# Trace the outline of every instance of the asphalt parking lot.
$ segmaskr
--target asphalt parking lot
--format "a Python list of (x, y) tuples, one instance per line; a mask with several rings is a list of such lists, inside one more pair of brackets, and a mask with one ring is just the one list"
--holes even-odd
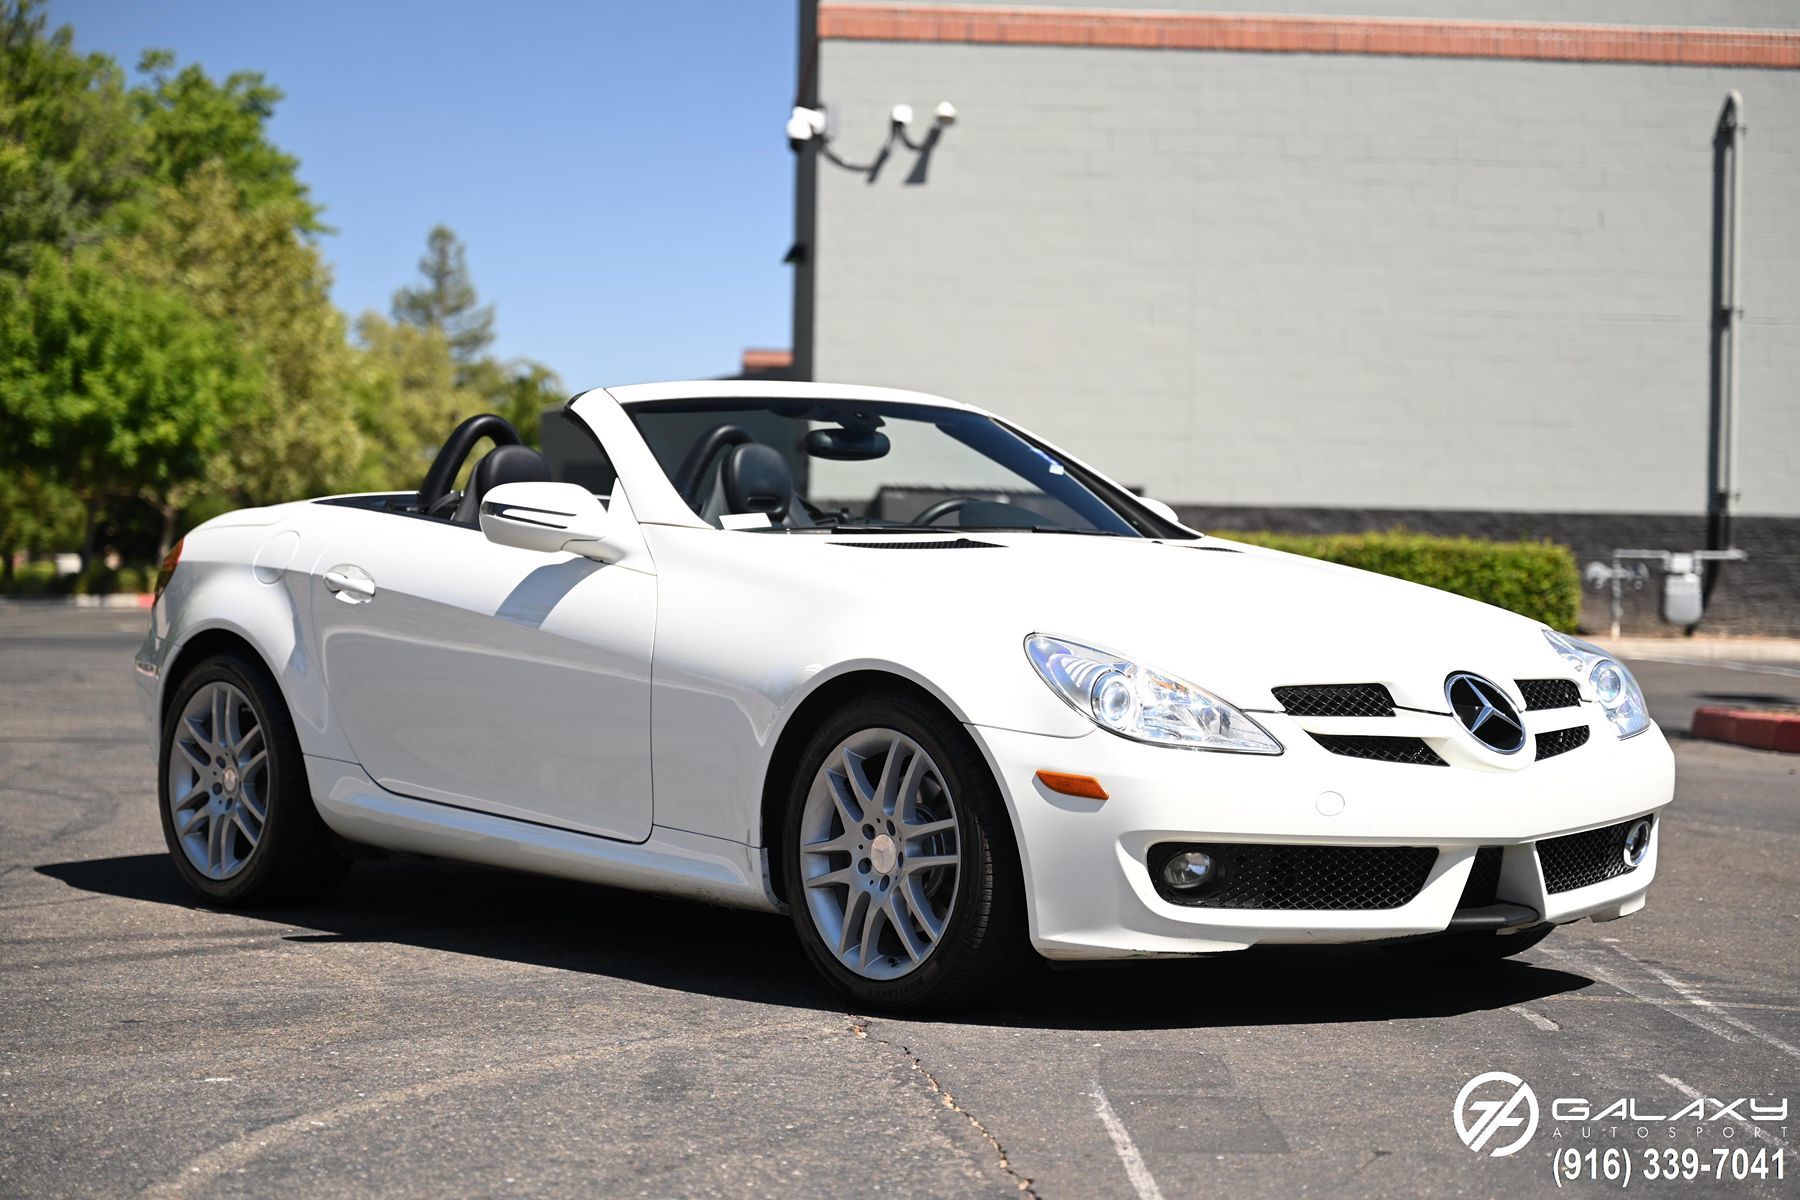
[[(1795, 1195), (1800, 1121), (1749, 1121), (1747, 1108), (1658, 1123), (1697, 1096), (1800, 1104), (1800, 758), (1686, 740), (1687, 717), (1700, 701), (1800, 703), (1800, 661), (1723, 666), (1641, 662), (1639, 672), (1679, 757), (1678, 799), (1664, 821), (1661, 876), (1646, 910), (1625, 922), (1568, 926), (1517, 961), (1482, 968), (1412, 968), (1375, 949), (1268, 953), (1041, 975), (992, 1010), (913, 1022), (849, 1013), (815, 982), (783, 920), (448, 864), (406, 860), (361, 864), (329, 902), (304, 910), (231, 914), (196, 906), (167, 863), (156, 815), (153, 759), (129, 679), (144, 614), (0, 607), (0, 1191), (8, 1195), (481, 1194), (1106, 1196), (1533, 1195), (1555, 1190), (1551, 1156), (1566, 1148), (1631, 1151), (1634, 1189), (1656, 1195)], [(1497, 1069), (1529, 1082), (1544, 1107), (1533, 1141), (1508, 1158), (1481, 1157), (1458, 1139), (1451, 1113), (1464, 1082)], [(1766, 1179), (1646, 1180), (1643, 1151), (1667, 1149), (1765, 1154)], [(1635, 1103), (1607, 1120), (1554, 1121), (1552, 1097)], [(1606, 1178), (1562, 1182), (1563, 1191), (1616, 1191)]]

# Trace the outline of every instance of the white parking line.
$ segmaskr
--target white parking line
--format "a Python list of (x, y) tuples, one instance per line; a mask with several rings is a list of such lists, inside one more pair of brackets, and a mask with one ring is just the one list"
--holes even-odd
[(1093, 1096), (1098, 1117), (1106, 1129), (1139, 1200), (1164, 1200), (1159, 1187), (1145, 1164), (1141, 1154), (1100, 1085), (1096, 1084)]
[(1737, 1043), (1744, 1041), (1742, 1034), (1707, 1016), (1705, 1012), (1698, 1012), (1645, 991), (1618, 975), (1593, 962), (1593, 955), (1562, 948), (1547, 951), (1553, 957), (1564, 959), (1616, 989), (1653, 1005), (1675, 1017), (1694, 1025), (1725, 1040)]
[[(1737, 1123), (1753, 1136), (1776, 1148), (1787, 1151), (1792, 1149), (1787, 1143), (1751, 1121), (1741, 1120)], [(1675, 1077), (1665, 1074), (1659, 1074), (1659, 1078), (1693, 1101), (1706, 1099), (1703, 1093)]]
[(1689, 1003), (1713, 1013), (1720, 1019), (1793, 1058), (1800, 1059), (1800, 1049), (1773, 1035), (1745, 1021), (1700, 995), (1697, 988), (1650, 964), (1644, 962), (1615, 944), (1612, 949), (1664, 983)]

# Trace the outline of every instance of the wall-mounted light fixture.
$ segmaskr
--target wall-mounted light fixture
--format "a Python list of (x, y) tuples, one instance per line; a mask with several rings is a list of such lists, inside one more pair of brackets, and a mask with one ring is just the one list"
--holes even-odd
[(832, 147), (827, 114), (823, 110), (801, 106), (794, 107), (786, 126), (790, 147), (797, 152), (815, 140), (823, 157), (840, 167), (867, 175), (872, 183), (887, 159), (896, 141), (914, 152), (925, 153), (933, 147), (943, 128), (955, 122), (958, 116), (956, 106), (946, 100), (938, 103), (933, 111), (933, 125), (923, 139), (915, 141), (908, 130), (916, 117), (912, 105), (896, 104), (892, 107), (886, 137), (869, 163), (856, 163), (845, 160)]

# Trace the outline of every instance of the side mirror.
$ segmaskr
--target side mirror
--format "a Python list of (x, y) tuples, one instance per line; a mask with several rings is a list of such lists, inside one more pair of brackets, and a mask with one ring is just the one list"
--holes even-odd
[(618, 554), (604, 542), (608, 514), (598, 498), (576, 483), (522, 482), (495, 486), (482, 497), (479, 514), (480, 527), (487, 539), (498, 544), (546, 553), (571, 552), (601, 561), (611, 561)]
[(1158, 516), (1173, 523), (1180, 524), (1180, 518), (1174, 509), (1163, 501), (1147, 496), (1140, 496), (1136, 498), (1140, 504)]

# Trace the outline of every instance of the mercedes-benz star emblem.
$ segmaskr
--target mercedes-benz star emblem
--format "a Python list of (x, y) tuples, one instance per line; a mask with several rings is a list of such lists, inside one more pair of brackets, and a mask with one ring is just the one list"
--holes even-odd
[(1445, 685), (1446, 698), (1457, 718), (1479, 743), (1501, 754), (1517, 753), (1526, 743), (1526, 734), (1516, 709), (1501, 689), (1489, 680), (1471, 673), (1459, 672), (1449, 676)]

